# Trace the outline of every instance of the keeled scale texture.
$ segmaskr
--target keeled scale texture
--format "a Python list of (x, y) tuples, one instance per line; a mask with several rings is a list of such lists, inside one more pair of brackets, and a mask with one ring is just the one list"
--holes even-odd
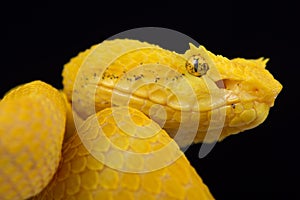
[(0, 103), (0, 189), (0, 200), (15, 200), (24, 199), (36, 194), (42, 190), (49, 182), (55, 173), (59, 163), (65, 126), (66, 114), (64, 102), (59, 92), (51, 86), (41, 81), (35, 81), (15, 88), (6, 95)]
[[(54, 178), (44, 191), (33, 199), (80, 200), (117, 200), (121, 199), (128, 200), (139, 199), (143, 200), (166, 199), (180, 199), (185, 200), (189, 199), (193, 200), (198, 199), (213, 199), (208, 189), (184, 155), (180, 152), (179, 148), (166, 133), (162, 129), (154, 135), (148, 134), (144, 132), (135, 132), (139, 128), (134, 129), (129, 133), (122, 131), (117, 125), (112, 113), (116, 113), (118, 121), (125, 130), (129, 124), (126, 115), (127, 110), (122, 108), (115, 111), (111, 109), (106, 109), (88, 118), (79, 130), (79, 134), (74, 135), (68, 142), (64, 144), (62, 158), (59, 169)], [(136, 110), (130, 108), (129, 112), (132, 119), (137, 126), (146, 126), (152, 123), (144, 114)], [(121, 151), (140, 153), (145, 153), (146, 156), (132, 157)], [(155, 161), (154, 157), (162, 163), (172, 163), (158, 170), (151, 170), (159, 167), (157, 162), (150, 162)], [(168, 144), (170, 144), (165, 152), (160, 154), (155, 154), (154, 151), (161, 149)], [(147, 132), (151, 133), (158, 125), (152, 124)], [(149, 172), (137, 173), (132, 172), (141, 170), (149, 170)], [(85, 148), (79, 136), (80, 134), (88, 148)], [(90, 152), (102, 161), (100, 162), (91, 155)], [(98, 122), (103, 131), (98, 130)], [(132, 134), (137, 136), (132, 138)]]

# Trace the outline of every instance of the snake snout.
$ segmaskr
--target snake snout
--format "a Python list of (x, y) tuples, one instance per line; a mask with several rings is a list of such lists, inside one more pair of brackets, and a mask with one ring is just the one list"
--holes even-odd
[(264, 75), (266, 76), (262, 77), (260, 76), (253, 80), (248, 81), (247, 86), (245, 88), (247, 92), (257, 97), (257, 101), (263, 103), (267, 104), (271, 108), (274, 104), (275, 100), (281, 91), (282, 89), (282, 85), (276, 80), (273, 77), (266, 69)]
[(267, 104), (271, 108), (274, 104), (275, 100), (281, 91), (282, 90), (282, 86), (277, 80), (273, 79), (263, 80), (264, 79), (255, 78), (257, 79), (239, 80), (223, 79), (215, 82), (218, 88), (223, 89), (230, 91), (237, 96), (238, 96), (239, 100), (243, 102), (256, 101)]

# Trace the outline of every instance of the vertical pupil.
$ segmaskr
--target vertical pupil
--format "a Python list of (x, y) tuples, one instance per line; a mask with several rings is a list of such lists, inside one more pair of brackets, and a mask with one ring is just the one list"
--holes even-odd
[(198, 59), (200, 58), (194, 58), (194, 62), (193, 62), (195, 73), (196, 71), (197, 73), (199, 64)]

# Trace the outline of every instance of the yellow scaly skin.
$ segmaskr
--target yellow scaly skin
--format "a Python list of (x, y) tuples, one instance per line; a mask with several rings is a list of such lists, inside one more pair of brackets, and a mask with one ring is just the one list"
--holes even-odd
[(49, 182), (57, 169), (61, 155), (62, 144), (65, 130), (66, 112), (64, 101), (58, 90), (43, 82), (39, 81), (34, 81), (13, 89), (4, 97), (0, 103), (0, 168), (0, 199), (4, 200), (25, 199), (40, 192)]
[[(206, 142), (220, 140), (229, 135), (254, 127), (263, 122), (267, 114), (282, 86), (264, 68), (266, 61), (261, 59), (255, 60), (236, 59), (232, 60), (210, 53), (202, 47), (198, 48), (193, 47), (182, 56), (150, 44), (132, 40), (104, 41), (100, 46), (95, 46), (74, 58), (65, 67), (63, 72), (64, 80), (64, 90), (69, 100), (73, 99), (74, 111), (79, 130), (77, 134), (67, 133), (66, 141), (63, 147), (62, 159), (56, 174), (44, 191), (34, 198), (39, 199), (147, 199), (155, 198), (168, 199), (213, 199), (207, 188), (179, 150), (178, 146), (169, 138), (166, 132), (173, 138), (176, 133), (178, 126), (193, 120), (195, 116), (200, 115), (200, 120), (195, 122), (199, 125), (194, 142), (203, 141), (209, 123), (216, 130), (220, 129), (214, 122), (214, 113), (226, 113), (220, 139), (213, 134), (206, 137)], [(146, 116), (151, 116), (151, 108), (157, 108), (153, 104), (160, 104), (166, 111), (164, 124), (160, 118), (160, 109), (156, 109), (152, 116), (166, 131), (162, 130), (157, 134), (145, 139), (135, 140), (131, 137), (134, 133), (140, 136), (144, 133), (133, 130), (125, 133), (117, 125), (112, 116), (114, 109), (110, 108), (112, 94), (118, 97), (129, 97), (129, 113), (139, 119), (134, 121), (138, 124), (148, 124), (149, 120)], [(158, 157), (168, 164), (166, 157), (176, 161), (158, 170), (150, 170), (156, 167), (157, 162), (152, 162), (146, 158), (138, 160), (128, 158), (124, 159), (124, 155), (114, 151), (111, 144), (95, 139), (100, 136), (94, 123), (97, 118), (104, 133), (118, 148), (129, 151), (149, 154), (171, 141), (169, 152)], [(198, 56), (211, 67), (204, 76), (198, 77), (187, 66), (193, 65), (193, 59)], [(141, 80), (141, 72), (144, 78), (153, 82), (132, 92), (127, 89), (130, 83), (122, 82), (122, 75), (127, 74), (126, 80)], [(134, 71), (135, 74), (126, 73), (141, 65), (158, 70), (153, 77), (149, 71)], [(196, 94), (196, 101), (191, 102), (189, 94), (184, 93), (190, 86)], [(177, 141), (181, 147), (191, 142), (184, 134)], [(87, 142), (97, 142), (93, 145), (84, 147), (79, 138), (83, 133)], [(137, 173), (125, 172), (131, 169), (137, 170), (149, 168), (149, 172)], [(111, 159), (108, 164), (105, 160), (98, 161), (89, 153), (91, 152), (102, 158)], [(3, 196), (11, 191), (4, 187), (0, 193)], [(159, 71), (162, 66), (168, 66), (168, 71)], [(91, 112), (95, 102), (97, 114)], [(117, 121), (123, 121), (125, 125), (129, 119), (122, 118)], [(74, 130), (73, 125), (68, 125), (67, 131)], [(179, 96), (172, 94), (179, 91), (184, 91)], [(116, 100), (112, 105), (124, 105)], [(80, 87), (89, 89), (77, 92)], [(94, 99), (93, 90), (98, 85)], [(220, 87), (220, 80), (224, 80), (224, 85)], [(37, 101), (43, 101), (38, 97), (32, 97)], [(43, 173), (55, 173), (43, 169)], [(17, 191), (16, 200), (20, 195), (21, 191)], [(45, 145), (44, 140), (40, 140), (41, 145)], [(216, 98), (211, 101), (211, 94)], [(22, 174), (28, 175), (25, 169)], [(81, 71), (83, 65), (88, 66)], [(168, 85), (168, 91), (163, 85)], [(177, 160), (171, 155), (177, 155)], [(184, 169), (186, 176), (182, 177)], [(18, 184), (13, 179), (12, 184)], [(9, 108), (7, 112), (14, 112)], [(159, 126), (154, 123), (155, 129)], [(145, 115), (135, 109), (141, 110)], [(0, 123), (9, 123), (5, 121)]]
[[(124, 132), (117, 126), (112, 111), (121, 117), (117, 120), (125, 126), (129, 124), (126, 116), (127, 109), (122, 108), (114, 110), (107, 108), (88, 118), (78, 131), (84, 135), (84, 139), (92, 143), (97, 140), (95, 144), (88, 147), (84, 147), (78, 134), (73, 135), (64, 145), (61, 163), (60, 167), (54, 178), (44, 191), (33, 199), (54, 199), (58, 200), (63, 199), (79, 199), (84, 200), (103, 199), (107, 200), (120, 199), (128, 200), (141, 199), (153, 200), (158, 199), (213, 199), (207, 187), (202, 181), (174, 141), (168, 135), (162, 128), (155, 136), (144, 139), (131, 137), (135, 134), (140, 135), (145, 133), (138, 132), (135, 128), (131, 130), (131, 136)], [(132, 118), (136, 124), (143, 126), (151, 124), (151, 120), (138, 110), (130, 108), (129, 111)], [(124, 156), (122, 152), (116, 150), (112, 145), (115, 145), (122, 150), (127, 152), (144, 153), (150, 156), (140, 156), (136, 157), (129, 155)], [(161, 162), (172, 163), (166, 167), (154, 171), (150, 170), (155, 167)], [(113, 167), (110, 167), (95, 159), (90, 152), (104, 159), (108, 163)], [(143, 169), (151, 171), (146, 173), (136, 173), (124, 172), (125, 169), (134, 171)], [(160, 154), (152, 154), (152, 152), (159, 150), (169, 144), (168, 149)], [(103, 136), (98, 129), (98, 124), (94, 122), (95, 120), (99, 122), (99, 126), (103, 128)], [(158, 124), (152, 124), (151, 130), (157, 129)], [(105, 138), (104, 135), (113, 143), (106, 142)], [(174, 162), (174, 157), (180, 157)], [(123, 171), (117, 170), (122, 167)]]

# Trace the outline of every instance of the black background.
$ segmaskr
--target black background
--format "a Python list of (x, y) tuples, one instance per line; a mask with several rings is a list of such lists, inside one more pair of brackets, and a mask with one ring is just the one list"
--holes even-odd
[(91, 4), (87, 3), (63, 5), (50, 3), (40, 4), (21, 4), (14, 2), (10, 5), (1, 7), (1, 48), (0, 96), (16, 85), (38, 79), (49, 83), (58, 88), (62, 88), (62, 81), (61, 72), (64, 64), (79, 52), (117, 33), (133, 28), (149, 26), (170, 28), (188, 35), (214, 53), (223, 55), (229, 58), (240, 57), (251, 58), (266, 57), (271, 58), (266, 68), (283, 84), (283, 89), (270, 112), (269, 116), (263, 124), (256, 128), (228, 138), (217, 144), (211, 153), (203, 159), (198, 158), (199, 145), (192, 146), (186, 153), (191, 162), (210, 189), (216, 199), (294, 199), (299, 185), (299, 175), (296, 163), (299, 159), (297, 144), (299, 107), (298, 106), (298, 79), (299, 57), (297, 27), (299, 23), (296, 6), (286, 2), (270, 3), (240, 1), (240, 3), (229, 1), (206, 3), (201, 2), (196, 3), (166, 1), (164, 2), (141, 2), (130, 5), (126, 2), (107, 2), (100, 4)]

